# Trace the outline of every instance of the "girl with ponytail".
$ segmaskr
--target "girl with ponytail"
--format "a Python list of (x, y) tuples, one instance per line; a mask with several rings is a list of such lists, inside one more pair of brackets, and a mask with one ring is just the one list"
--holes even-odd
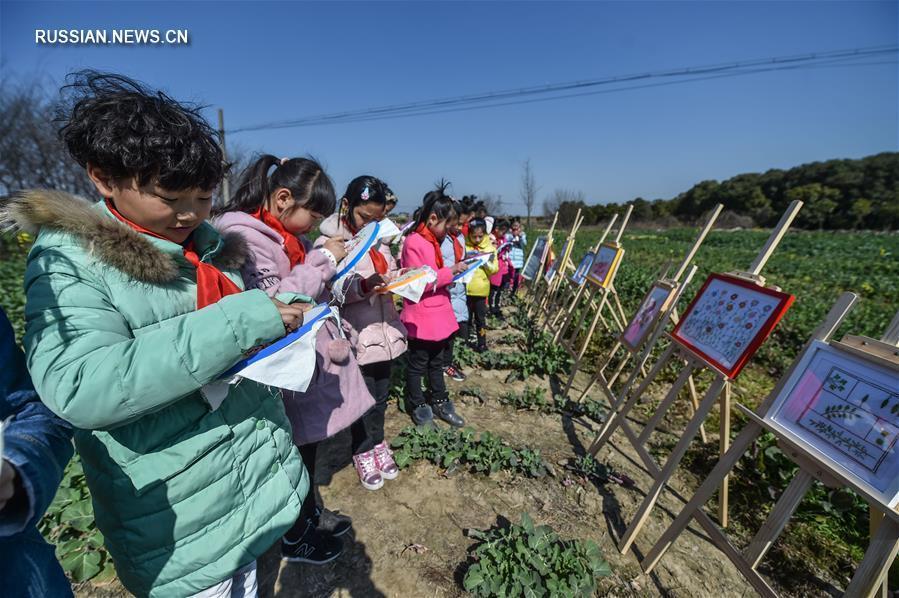
[[(387, 243), (380, 243), (365, 255), (355, 267), (356, 274), (345, 291), (345, 301), (341, 308), (342, 321), (349, 334), (367, 387), (375, 400), (375, 405), (351, 426), (353, 461), (362, 485), (369, 490), (376, 490), (382, 487), (385, 479), (395, 479), (399, 472), (384, 436), (384, 424), (390, 386), (392, 361), (407, 351), (406, 328), (400, 320), (391, 295), (378, 293), (379, 287), (396, 275), (398, 268)], [(372, 176), (364, 175), (355, 178), (349, 183), (340, 202), (340, 210), (326, 219), (320, 227), (321, 235), (314, 243), (317, 248), (335, 240), (345, 243), (370, 222), (381, 220), (390, 201), (389, 189), (382, 181)]]
[[(444, 265), (441, 246), (448, 229), (456, 225), (458, 218), (456, 203), (446, 192), (447, 183), (442, 182), (436, 189), (426, 194), (413, 226), (408, 231), (404, 241), (401, 258), (402, 267), (413, 268), (427, 265), (436, 271), (437, 279), (432, 288), (427, 290), (417, 304), (404, 299), (401, 319), (408, 331), (408, 351), (406, 379), (406, 398), (414, 423), (421, 426), (432, 425), (434, 414), (454, 427), (464, 426), (464, 420), (456, 413), (445, 386), (444, 377), (445, 352), (450, 338), (458, 329), (448, 290), (455, 274), (465, 271), (465, 264), (459, 261), (450, 267)], [(422, 393), (422, 379), (426, 375), (428, 380), (428, 397)]]
[[(243, 172), (233, 201), (217, 210), (216, 225), (224, 232), (240, 234), (246, 243), (249, 255), (242, 272), (247, 288), (260, 288), (270, 296), (289, 301), (304, 296), (318, 302), (330, 302), (328, 284), (336, 272), (337, 263), (346, 255), (343, 240), (331, 239), (315, 247), (302, 236), (313, 230), (317, 223), (335, 211), (336, 199), (332, 182), (319, 163), (309, 158), (279, 159), (271, 155), (263, 155)], [(344, 340), (334, 320), (328, 320), (317, 333), (315, 373), (306, 392), (282, 391), (285, 408), (293, 430), (293, 438), (313, 481), (318, 443), (349, 426), (374, 405), (348, 341)], [(351, 529), (349, 519), (317, 508), (313, 488), (304, 502), (295, 525), (282, 538), (281, 552), (283, 560), (320, 564), (335, 560), (343, 549), (339, 536)]]

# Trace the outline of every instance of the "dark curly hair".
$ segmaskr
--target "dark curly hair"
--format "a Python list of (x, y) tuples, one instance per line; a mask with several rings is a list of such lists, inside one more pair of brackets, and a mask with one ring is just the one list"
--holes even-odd
[(69, 83), (61, 89), (62, 101), (56, 119), (63, 124), (58, 133), (71, 155), (82, 167), (92, 164), (114, 179), (136, 178), (139, 185), (146, 185), (152, 181), (164, 189), (176, 191), (192, 188), (208, 190), (217, 186), (228, 170), (213, 129), (200, 114), (201, 107), (177, 102), (161, 91), (153, 91), (142, 84), (121, 75), (86, 70), (68, 74)]

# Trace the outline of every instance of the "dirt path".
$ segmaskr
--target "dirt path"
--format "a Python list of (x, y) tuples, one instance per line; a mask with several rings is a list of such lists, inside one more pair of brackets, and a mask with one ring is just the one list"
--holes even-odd
[[(538, 447), (556, 474), (535, 480), (501, 473), (486, 477), (459, 471), (447, 478), (442, 469), (422, 461), (403, 471), (397, 480), (387, 482), (383, 489), (373, 492), (363, 489), (349, 463), (349, 441), (344, 434), (333, 439), (319, 453), (327, 454), (321, 491), (325, 506), (354, 517), (354, 531), (347, 535), (345, 553), (332, 564), (319, 567), (282, 563), (273, 549), (259, 562), (263, 595), (290, 598), (305, 596), (404, 597), (460, 595), (470, 542), (463, 532), (466, 528), (488, 528), (502, 517), (518, 523), (521, 512), (528, 511), (537, 523), (549, 523), (565, 538), (591, 538), (598, 542), (612, 568), (613, 576), (601, 582), (600, 595), (615, 596), (725, 597), (755, 595), (736, 569), (706, 539), (695, 524), (678, 541), (652, 575), (643, 575), (634, 553), (620, 555), (614, 541), (622, 533), (652, 482), (638, 462), (638, 457), (619, 433), (598, 455), (600, 461), (637, 482), (635, 486), (563, 484), (566, 472), (561, 464), (582, 453), (593, 437), (596, 424), (587, 420), (515, 410), (500, 404), (497, 396), (510, 390), (521, 391), (525, 383), (504, 384), (506, 372), (470, 370), (466, 383), (448, 382), (452, 391), (475, 389), (478, 397), (461, 397), (455, 392), (458, 409), (473, 429), (495, 432), (514, 445)], [(641, 556), (666, 527), (682, 505), (671, 493), (665, 493), (635, 546)], [(409, 418), (391, 405), (387, 421), (388, 439), (409, 424)], [(673, 487), (688, 496), (696, 481), (676, 478)], [(549, 381), (533, 378), (526, 384), (545, 388), (549, 397)], [(507, 329), (491, 333), (494, 341), (511, 331)]]

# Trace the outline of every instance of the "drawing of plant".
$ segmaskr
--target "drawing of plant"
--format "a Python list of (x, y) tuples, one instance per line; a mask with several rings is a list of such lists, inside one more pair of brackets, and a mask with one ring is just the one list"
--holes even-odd
[(831, 405), (825, 408), (823, 415), (829, 420), (840, 419), (853, 419), (858, 417), (857, 407), (849, 404), (845, 404), (841, 405)]
[(833, 391), (842, 392), (845, 388), (848, 381), (847, 379), (842, 377), (838, 372), (833, 372), (826, 382), (829, 386), (829, 390)]
[(811, 427), (834, 446), (838, 448), (842, 447), (859, 459), (863, 461), (871, 458), (866, 446), (862, 443), (854, 439), (842, 430), (836, 429), (824, 420), (809, 419), (809, 423)]

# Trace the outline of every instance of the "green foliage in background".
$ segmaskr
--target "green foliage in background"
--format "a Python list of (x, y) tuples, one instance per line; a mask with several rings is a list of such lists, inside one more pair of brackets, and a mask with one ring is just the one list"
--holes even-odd
[[(800, 200), (805, 204), (795, 222), (796, 228), (815, 229), (858, 229), (899, 230), (899, 152), (886, 152), (859, 159), (841, 159), (803, 164), (787, 170), (774, 169), (761, 173), (743, 173), (721, 182), (710, 180), (702, 181), (672, 199), (648, 201), (638, 197), (629, 202), (634, 206), (632, 221), (636, 223), (657, 223), (668, 226), (695, 222), (716, 204), (722, 203), (726, 212), (726, 226), (773, 226), (791, 201)], [(559, 225), (569, 227), (579, 208), (587, 225), (595, 225), (607, 220), (616, 212), (623, 212), (623, 206), (616, 203), (588, 205), (583, 200), (566, 200), (558, 203)]]

